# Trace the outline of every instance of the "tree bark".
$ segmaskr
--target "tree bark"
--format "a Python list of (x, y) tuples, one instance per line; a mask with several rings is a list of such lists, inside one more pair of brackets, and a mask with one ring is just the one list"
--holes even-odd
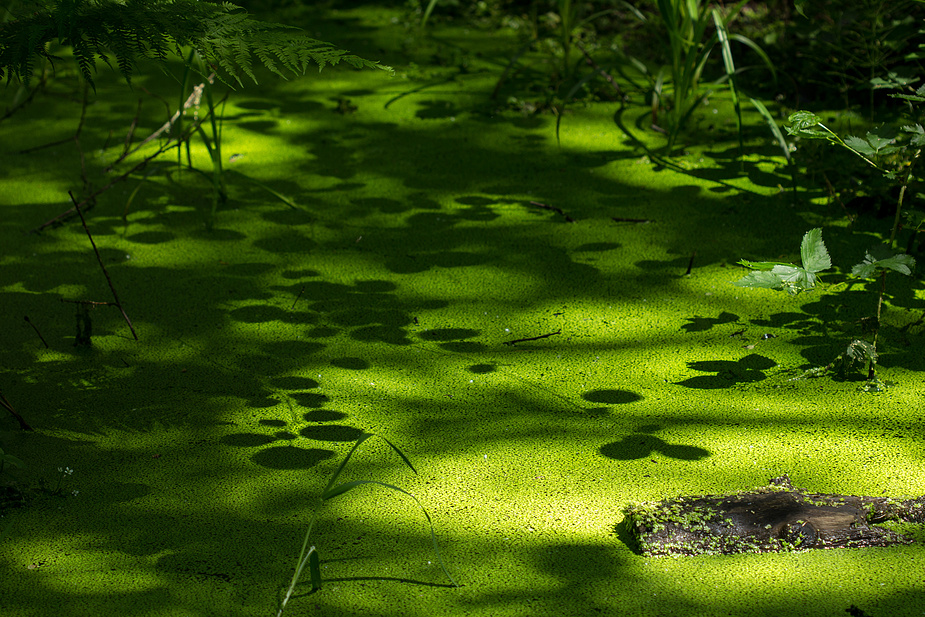
[(889, 521), (925, 523), (925, 496), (902, 501), (888, 498), (808, 493), (793, 488), (788, 475), (769, 480), (769, 486), (725, 496), (716, 495), (683, 497), (629, 507), (625, 511), (630, 528), (644, 555), (680, 555), (753, 553), (849, 547), (886, 546), (913, 542), (907, 536), (874, 525)]

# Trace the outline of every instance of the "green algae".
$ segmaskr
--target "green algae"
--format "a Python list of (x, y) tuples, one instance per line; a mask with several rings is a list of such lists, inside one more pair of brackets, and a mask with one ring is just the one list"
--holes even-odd
[[(265, 615), (273, 611), (311, 514), (311, 501), (362, 430), (384, 434), (417, 462), (421, 477), (409, 482), (381, 451), (356, 457), (356, 475), (404, 485), (431, 511), (448, 567), (461, 576), (462, 589), (446, 588), (418, 514), (397, 498), (359, 495), (317, 522), (325, 590), (290, 602), (289, 614), (587, 614), (592, 610), (644, 615), (803, 614), (808, 604), (829, 615), (856, 604), (870, 614), (919, 615), (923, 599), (921, 539), (909, 547), (651, 561), (635, 554), (614, 530), (624, 504), (681, 494), (724, 493), (789, 471), (795, 484), (820, 492), (905, 496), (922, 494), (921, 331), (915, 329), (923, 297), (920, 282), (897, 285), (884, 349), (883, 376), (897, 384), (882, 394), (863, 394), (852, 381), (790, 380), (795, 371), (833, 359), (832, 318), (869, 314), (866, 296), (819, 292), (796, 301), (733, 287), (742, 273), (730, 264), (744, 254), (777, 257), (809, 226), (824, 225), (836, 264), (864, 246), (829, 212), (780, 192), (790, 182), (771, 157), (754, 155), (751, 177), (724, 178), (720, 156), (691, 150), (690, 174), (654, 169), (622, 140), (608, 104), (576, 108), (563, 125), (561, 150), (555, 147), (554, 120), (480, 108), (497, 74), (475, 64), (470, 76), (416, 93), (417, 79), (332, 71), (301, 81), (244, 89), (229, 98), (225, 149), (241, 156), (228, 164), (292, 197), (301, 209), (292, 209), (246, 183), (231, 182), (232, 205), (217, 214), (214, 233), (202, 232), (209, 187), (190, 175), (149, 178), (122, 221), (130, 184), (104, 195), (87, 220), (142, 342), (135, 344), (116, 311), (93, 309), (93, 347), (74, 348), (74, 309), (59, 299), (106, 300), (109, 292), (80, 228), (70, 225), (34, 236), (21, 233), (62, 212), (80, 176), (73, 145), (56, 146), (37, 158), (3, 152), (1, 203), (0, 305), (10, 321), (0, 332), (0, 388), (38, 432), (19, 435), (10, 419), (0, 420), (4, 449), (27, 462), (17, 480), (33, 485), (67, 464), (76, 496), (38, 499), (10, 514), (16, 525), (0, 545), (0, 607), (5, 615), (60, 614)], [(48, 96), (0, 127), (12, 144), (50, 141), (71, 135), (80, 109)], [(110, 127), (128, 125), (136, 96), (100, 76), (101, 99), (89, 108), (83, 146), (95, 155), (103, 150)], [(157, 129), (160, 110), (146, 104), (142, 126)], [(27, 314), (52, 346), (46, 350), (19, 315)], [(555, 206), (575, 220), (530, 206), (530, 200)], [(351, 99), (355, 113), (336, 114), (337, 98)], [(556, 332), (557, 336), (512, 346), (504, 342)], [(170, 94), (164, 79), (138, 82)], [(90, 157), (93, 174), (109, 159)]]

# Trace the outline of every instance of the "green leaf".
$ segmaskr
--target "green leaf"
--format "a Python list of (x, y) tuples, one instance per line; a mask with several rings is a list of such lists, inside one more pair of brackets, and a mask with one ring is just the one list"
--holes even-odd
[(832, 264), (830, 256), (822, 239), (822, 230), (819, 228), (815, 228), (808, 231), (804, 236), (801, 242), (801, 258), (803, 268), (810, 272), (819, 272), (830, 268)]
[(313, 591), (321, 589), (320, 556), (313, 545), (309, 554), (309, 569), (310, 579)]
[(24, 462), (20, 459), (12, 455), (6, 453), (0, 448), (0, 462), (14, 466), (20, 468), (25, 468)]
[(811, 134), (822, 133), (821, 131), (809, 131), (809, 129), (822, 124), (822, 118), (808, 111), (796, 111), (788, 117), (790, 125), (787, 129), (790, 134), (803, 134), (803, 132), (810, 132)]
[(741, 259), (737, 264), (756, 270), (768, 271), (771, 270), (776, 266), (788, 266), (793, 265), (787, 262), (753, 262), (743, 259)]
[(792, 296), (814, 288), (818, 278), (815, 274), (831, 267), (831, 259), (822, 239), (821, 229), (815, 228), (805, 234), (801, 243), (801, 251), (802, 267), (780, 262), (752, 262), (742, 259), (738, 263), (755, 270), (733, 284), (743, 287), (764, 288), (785, 291)]
[(866, 341), (858, 339), (853, 339), (846, 349), (846, 355), (853, 361), (859, 363), (871, 362), (876, 363), (879, 358), (874, 346)]
[(903, 253), (894, 253), (885, 245), (877, 245), (866, 252), (864, 260), (852, 268), (852, 275), (862, 278), (872, 278), (880, 272), (891, 270), (906, 275), (911, 275), (912, 270), (915, 266), (915, 258)]
[(775, 289), (778, 290), (783, 288), (781, 278), (767, 271), (756, 271), (748, 274), (732, 284), (742, 287)]
[(877, 152), (868, 142), (861, 138), (856, 136), (847, 136), (844, 140), (847, 145), (853, 149), (867, 156), (875, 156)]
[(373, 437), (373, 434), (367, 433), (362, 433), (359, 437), (354, 445), (345, 458), (332, 475), (322, 494), (322, 500), (326, 499), (325, 495), (329, 492), (336, 483), (341, 473), (342, 473), (348, 462), (359, 446), (369, 438)]

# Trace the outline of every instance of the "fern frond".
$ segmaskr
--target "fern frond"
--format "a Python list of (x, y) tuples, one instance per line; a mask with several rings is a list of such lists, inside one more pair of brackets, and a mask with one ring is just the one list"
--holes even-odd
[(121, 74), (129, 82), (140, 58), (149, 58), (164, 63), (169, 52), (176, 52), (185, 47), (193, 47), (214, 67), (218, 67), (231, 79), (240, 83), (242, 74), (255, 82), (254, 59), (270, 71), (281, 76), (304, 74), (308, 66), (315, 64), (320, 68), (345, 62), (357, 68), (390, 69), (375, 62), (361, 58), (335, 46), (306, 36), (296, 28), (250, 19), (245, 10), (229, 2), (217, 3), (200, 0), (39, 0), (19, 4), (13, 20), (0, 24), (0, 77), (29, 82), (36, 57), (51, 58), (45, 46), (52, 41), (72, 49), (81, 74), (92, 85), (97, 58), (109, 64), (109, 55), (113, 56)]

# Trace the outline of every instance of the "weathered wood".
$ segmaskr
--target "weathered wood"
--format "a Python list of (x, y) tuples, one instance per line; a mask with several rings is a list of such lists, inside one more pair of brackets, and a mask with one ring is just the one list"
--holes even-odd
[(873, 525), (889, 521), (925, 523), (925, 496), (903, 501), (888, 498), (808, 493), (793, 488), (788, 475), (769, 480), (769, 486), (725, 496), (715, 495), (683, 497), (628, 507), (625, 511), (630, 528), (644, 555), (665, 555), (730, 554), (748, 552), (771, 552), (843, 547), (885, 546), (912, 543), (909, 538), (893, 531)]

